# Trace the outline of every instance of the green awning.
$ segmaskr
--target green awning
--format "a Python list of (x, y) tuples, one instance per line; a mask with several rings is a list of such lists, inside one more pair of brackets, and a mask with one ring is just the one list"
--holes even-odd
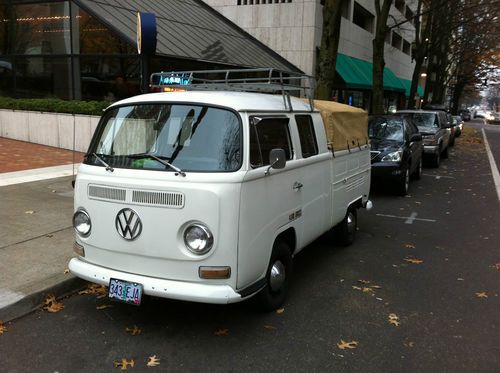
[[(370, 62), (338, 53), (337, 55), (336, 70), (345, 82), (347, 87), (361, 89), (371, 89), (373, 85), (373, 66)], [(384, 90), (387, 90), (399, 92), (404, 92), (405, 88), (401, 82), (390, 69), (386, 67), (384, 70)]]
[[(405, 88), (405, 96), (409, 98), (411, 86), (412, 81), (410, 80), (400, 79), (401, 82)], [(421, 86), (419, 84), (417, 87), (417, 92), (420, 97), (422, 97), (424, 96), (424, 92)]]

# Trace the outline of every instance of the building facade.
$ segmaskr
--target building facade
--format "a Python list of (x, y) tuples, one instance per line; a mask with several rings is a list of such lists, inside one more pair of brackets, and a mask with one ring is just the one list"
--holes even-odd
[[(317, 51), (321, 43), (323, 17), (322, 13), (323, 9), (322, 0), (203, 0), (208, 4), (308, 74), (315, 75)], [(332, 98), (352, 105), (368, 108), (372, 78), (369, 72), (372, 59), (372, 41), (375, 35), (375, 10), (373, 0), (343, 0), (339, 48), (338, 52), (342, 57), (338, 60), (336, 68), (339, 76), (335, 83), (336, 88), (332, 94)], [(416, 0), (396, 0), (391, 7), (388, 26), (392, 26), (405, 21), (401, 26), (393, 27), (386, 37), (385, 54), (386, 72), (384, 72), (386, 107), (401, 106), (408, 97), (414, 65), (411, 56), (411, 48), (415, 35), (414, 18), (417, 4)], [(343, 76), (342, 72), (354, 69), (359, 70), (361, 76), (366, 75), (361, 81), (349, 81), (349, 76)]]
[[(299, 72), (298, 68), (266, 46), (243, 31), (200, 0), (164, 0), (135, 2), (123, 0), (55, 0), (51, 1), (23, 0), (0, 0), (0, 96), (23, 97), (56, 97), (65, 99), (106, 100), (112, 101), (138, 94), (149, 74), (143, 72), (259, 67), (273, 67), (278, 69)], [(157, 26), (157, 44), (155, 56), (145, 59), (138, 54), (136, 42), (137, 12), (155, 13)], [(145, 70), (141, 64), (148, 65)]]

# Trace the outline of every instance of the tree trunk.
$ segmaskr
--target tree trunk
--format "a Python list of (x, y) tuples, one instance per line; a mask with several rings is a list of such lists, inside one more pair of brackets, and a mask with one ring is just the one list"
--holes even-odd
[(341, 13), (341, 0), (326, 0), (323, 9), (323, 27), (321, 45), (319, 52), (317, 66), (317, 77), (316, 98), (326, 100), (331, 99), (333, 88), (333, 83), (335, 75), (336, 59), (340, 35)]
[(375, 0), (376, 18), (375, 38), (373, 40), (373, 75), (372, 98), (372, 108), (371, 112), (374, 114), (383, 114), (385, 111), (383, 99), (384, 99), (383, 78), (383, 73), (385, 65), (384, 56), (384, 48), (386, 33), (388, 32), (387, 21), (392, 0), (384, 0), (381, 8), (380, 5), (380, 0)]

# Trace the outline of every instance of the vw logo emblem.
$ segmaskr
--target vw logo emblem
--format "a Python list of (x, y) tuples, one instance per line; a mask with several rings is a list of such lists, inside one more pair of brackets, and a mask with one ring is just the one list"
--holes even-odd
[(136, 212), (128, 208), (126, 208), (119, 211), (116, 217), (115, 221), (115, 225), (118, 233), (125, 239), (130, 241), (134, 240), (141, 234), (142, 228), (142, 223), (139, 217)]

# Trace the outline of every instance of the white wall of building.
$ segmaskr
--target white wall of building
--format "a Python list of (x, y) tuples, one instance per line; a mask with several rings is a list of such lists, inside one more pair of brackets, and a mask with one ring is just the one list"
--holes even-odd
[[(239, 26), (308, 74), (315, 75), (316, 57), (316, 49), (321, 43), (322, 19), (322, 6), (319, 0), (291, 0), (291, 2), (277, 2), (266, 0), (203, 0), (227, 18)], [(374, 0), (349, 0), (348, 19), (342, 17), (339, 47), (339, 52), (357, 58), (372, 62), (372, 42), (374, 34), (365, 30), (352, 22), (355, 1), (375, 16)], [(400, 79), (411, 79), (414, 65), (410, 56), (386, 43), (385, 52), (385, 58), (386, 66), (392, 70)], [(412, 24), (406, 23), (396, 29), (397, 33), (410, 43), (414, 41), (415, 30)], [(403, 14), (392, 5), (388, 24), (393, 24), (404, 19)], [(415, 12), (416, 6), (416, 0), (405, 0), (406, 4)]]

